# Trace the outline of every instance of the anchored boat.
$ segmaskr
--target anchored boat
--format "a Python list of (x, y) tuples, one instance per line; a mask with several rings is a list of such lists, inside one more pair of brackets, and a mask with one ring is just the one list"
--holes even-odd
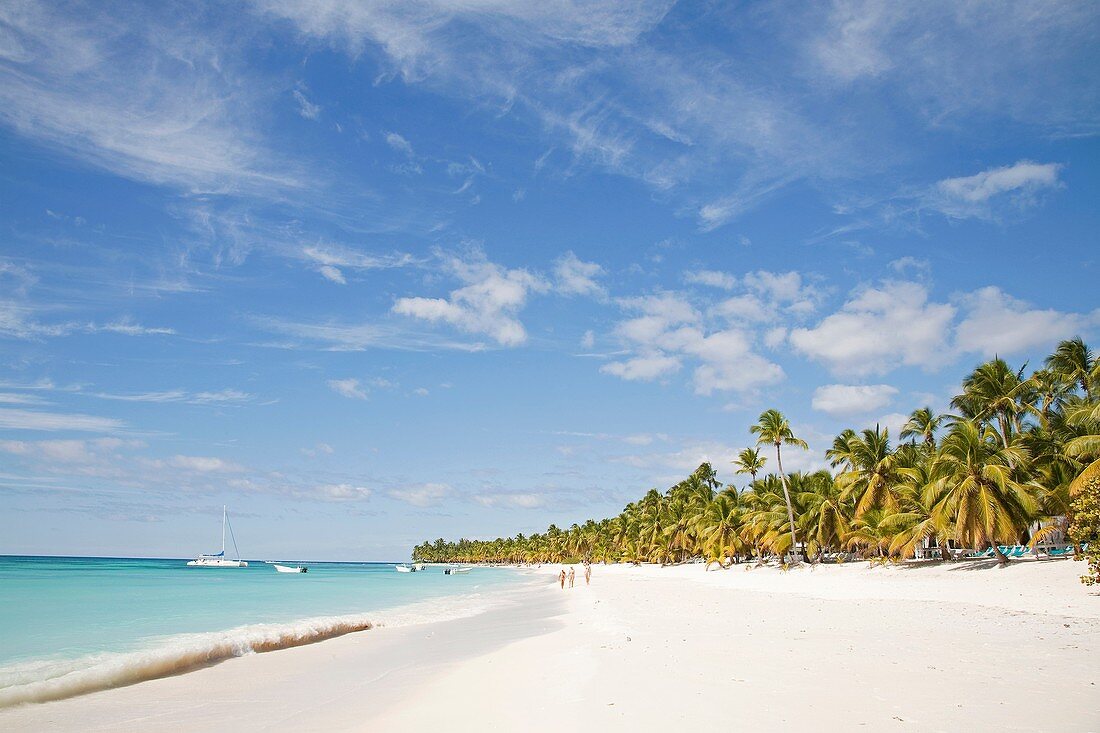
[[(216, 554), (202, 554), (194, 560), (187, 562), (187, 566), (230, 568), (248, 567), (248, 563), (240, 559), (239, 554), (231, 526), (228, 519), (226, 508), (223, 504), (222, 541), (222, 547), (220, 552)], [(225, 558), (225, 534), (227, 525), (237, 558), (233, 560)]]

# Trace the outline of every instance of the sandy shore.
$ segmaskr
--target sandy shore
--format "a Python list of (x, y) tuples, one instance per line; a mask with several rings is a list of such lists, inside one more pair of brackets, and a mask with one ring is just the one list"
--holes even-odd
[(1, 730), (525, 730), (658, 730), (687, 725), (737, 730), (785, 724), (820, 730), (1100, 730), (1100, 596), (1076, 582), (1080, 564), (1017, 562), (1004, 569), (973, 563), (934, 567), (868, 568), (866, 563), (792, 571), (742, 567), (707, 573), (700, 565), (669, 568), (596, 567), (592, 586), (560, 590), (547, 567), (532, 576), (537, 581), (486, 613), (459, 620), (369, 631), (301, 648), (241, 658), (189, 674), (63, 701), (0, 711)]

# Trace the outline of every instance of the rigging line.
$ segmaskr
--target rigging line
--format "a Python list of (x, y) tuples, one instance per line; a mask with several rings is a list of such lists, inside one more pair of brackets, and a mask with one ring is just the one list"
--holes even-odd
[(235, 540), (235, 536), (233, 532), (232, 526), (228, 519), (228, 517), (226, 514), (226, 522), (229, 528), (230, 534), (233, 544), (236, 555), (236, 558), (239, 562), (240, 558), (240, 554)]

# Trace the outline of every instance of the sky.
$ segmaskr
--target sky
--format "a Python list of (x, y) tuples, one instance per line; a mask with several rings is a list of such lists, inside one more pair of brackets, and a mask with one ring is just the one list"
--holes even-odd
[(1100, 336), (1097, 233), (1100, 229), (1100, 7), (1082, 2), (713, 2), (526, 0), (258, 0), (236, 3), (7, 2), (0, 12), (0, 553), (187, 557), (218, 549), (221, 505), (227, 504), (245, 558), (400, 560), (422, 539), (514, 535), (613, 515), (650, 488), (666, 489), (707, 459), (725, 482), (744, 484), (730, 466), (761, 410), (779, 408), (811, 448), (783, 456), (789, 471), (822, 468), (824, 450), (844, 427), (899, 426), (917, 406), (946, 410), (965, 372), (994, 355), (1035, 367), (1061, 338)]

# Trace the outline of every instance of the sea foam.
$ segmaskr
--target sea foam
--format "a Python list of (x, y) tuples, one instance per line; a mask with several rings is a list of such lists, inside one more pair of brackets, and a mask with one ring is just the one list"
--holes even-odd
[(0, 669), (0, 708), (31, 702), (47, 702), (182, 673), (244, 655), (274, 651), (313, 643), (372, 628), (375, 624), (371, 620), (355, 615), (307, 619), (287, 624), (261, 624), (238, 627), (224, 631), (174, 636), (157, 646), (140, 651), (98, 654), (69, 660), (28, 662)]

